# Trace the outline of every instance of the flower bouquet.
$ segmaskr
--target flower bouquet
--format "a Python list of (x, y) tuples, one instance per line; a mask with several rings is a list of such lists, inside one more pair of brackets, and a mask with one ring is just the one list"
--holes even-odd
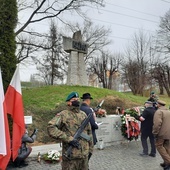
[(59, 163), (60, 162), (62, 157), (60, 152), (56, 150), (51, 150), (49, 151), (45, 154), (43, 156), (44, 161), (45, 161), (49, 163)]

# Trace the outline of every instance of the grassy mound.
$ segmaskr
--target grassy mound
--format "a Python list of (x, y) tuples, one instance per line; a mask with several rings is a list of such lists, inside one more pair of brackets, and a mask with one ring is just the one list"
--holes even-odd
[(68, 86), (64, 85), (62, 86), (48, 86), (36, 88), (29, 88), (23, 89), (23, 94), (24, 106), (27, 108), (31, 107), (45, 109), (54, 109), (54, 108), (62, 103), (64, 103), (66, 98), (69, 93), (73, 91), (77, 91), (81, 97), (82, 95), (82, 94), (87, 92), (91, 93), (92, 96), (94, 100), (92, 101), (94, 102), (99, 101), (102, 99), (104, 99), (109, 96), (116, 98), (116, 97), (122, 100), (126, 100), (127, 101), (136, 103), (141, 104), (146, 100), (146, 97), (135, 96), (130, 93), (122, 93), (111, 90), (98, 88), (93, 87), (81, 86)]
[[(61, 86), (48, 86), (36, 88), (26, 88), (22, 90), (25, 111), (25, 115), (29, 115), (33, 116), (33, 124), (29, 126), (29, 131), (31, 132), (34, 128), (38, 128), (39, 130), (37, 140), (40, 143), (49, 143), (53, 142), (53, 140), (49, 138), (46, 129), (48, 121), (54, 117), (56, 113), (57, 113), (66, 108), (65, 101), (65, 100), (67, 96), (70, 92), (74, 91), (78, 92), (81, 97), (83, 95), (82, 94), (87, 92), (91, 93), (91, 94), (93, 98), (92, 103), (92, 107), (94, 107), (104, 99), (105, 101), (103, 104), (102, 108), (106, 109), (108, 115), (109, 114), (114, 114), (117, 106), (125, 109), (130, 108), (136, 106), (142, 106), (144, 102), (145, 101), (146, 101), (148, 97), (135, 96), (130, 93), (124, 93), (116, 92), (112, 90), (83, 86), (69, 86), (63, 85)], [(168, 102), (169, 101), (168, 97), (163, 99)]]

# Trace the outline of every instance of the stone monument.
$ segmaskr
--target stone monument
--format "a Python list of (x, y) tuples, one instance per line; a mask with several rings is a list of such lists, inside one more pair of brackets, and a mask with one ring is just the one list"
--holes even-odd
[(97, 136), (98, 142), (96, 146), (96, 147), (100, 148), (100, 146), (99, 146), (102, 140), (104, 147), (109, 146), (120, 143), (123, 141), (123, 137), (121, 133), (121, 120), (120, 115), (107, 115), (106, 117), (98, 118), (95, 120), (99, 123), (103, 122), (101, 123), (103, 124), (99, 125), (99, 129), (95, 131)]
[(81, 31), (78, 31), (73, 34), (73, 38), (65, 37), (63, 37), (63, 42), (64, 50), (70, 54), (69, 59), (68, 68), (67, 81), (67, 85), (82, 85), (87, 86), (88, 84), (88, 79), (85, 66), (84, 55), (88, 54), (87, 53), (88, 46), (87, 43), (83, 42), (82, 39)]

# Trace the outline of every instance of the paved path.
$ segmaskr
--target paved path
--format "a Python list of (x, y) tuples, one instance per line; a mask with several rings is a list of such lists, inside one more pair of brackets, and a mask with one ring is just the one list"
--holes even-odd
[[(102, 150), (95, 149), (92, 157), (90, 161), (90, 170), (162, 170), (162, 169), (159, 165), (162, 160), (159, 154), (157, 154), (156, 158), (150, 157), (142, 157), (138, 155), (141, 150), (140, 142), (130, 142), (128, 146), (124, 143), (125, 144), (118, 144), (113, 146), (107, 147)], [(21, 170), (19, 169), (28, 170), (61, 170), (61, 164), (48, 164), (42, 160), (40, 165), (37, 161), (36, 155), (40, 148), (42, 152), (48, 149), (52, 146), (52, 149), (54, 146), (60, 147), (57, 145), (42, 145), (44, 146), (35, 147), (33, 148), (33, 152), (31, 156), (28, 159), (29, 166), (22, 168), (14, 168), (10, 166), (6, 169), (9, 170), (14, 170), (12, 169)]]

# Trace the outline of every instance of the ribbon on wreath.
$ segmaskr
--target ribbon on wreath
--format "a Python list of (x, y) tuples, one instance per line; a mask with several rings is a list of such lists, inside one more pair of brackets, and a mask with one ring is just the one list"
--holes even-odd
[(129, 127), (129, 116), (126, 115), (125, 120), (127, 129), (126, 134), (127, 132), (127, 137), (130, 138)]
[(139, 133), (140, 135), (140, 130), (138, 122), (136, 122), (135, 118), (130, 116), (131, 115), (126, 115), (125, 120), (127, 129), (126, 133), (127, 133), (128, 140), (130, 137), (138, 137)]

